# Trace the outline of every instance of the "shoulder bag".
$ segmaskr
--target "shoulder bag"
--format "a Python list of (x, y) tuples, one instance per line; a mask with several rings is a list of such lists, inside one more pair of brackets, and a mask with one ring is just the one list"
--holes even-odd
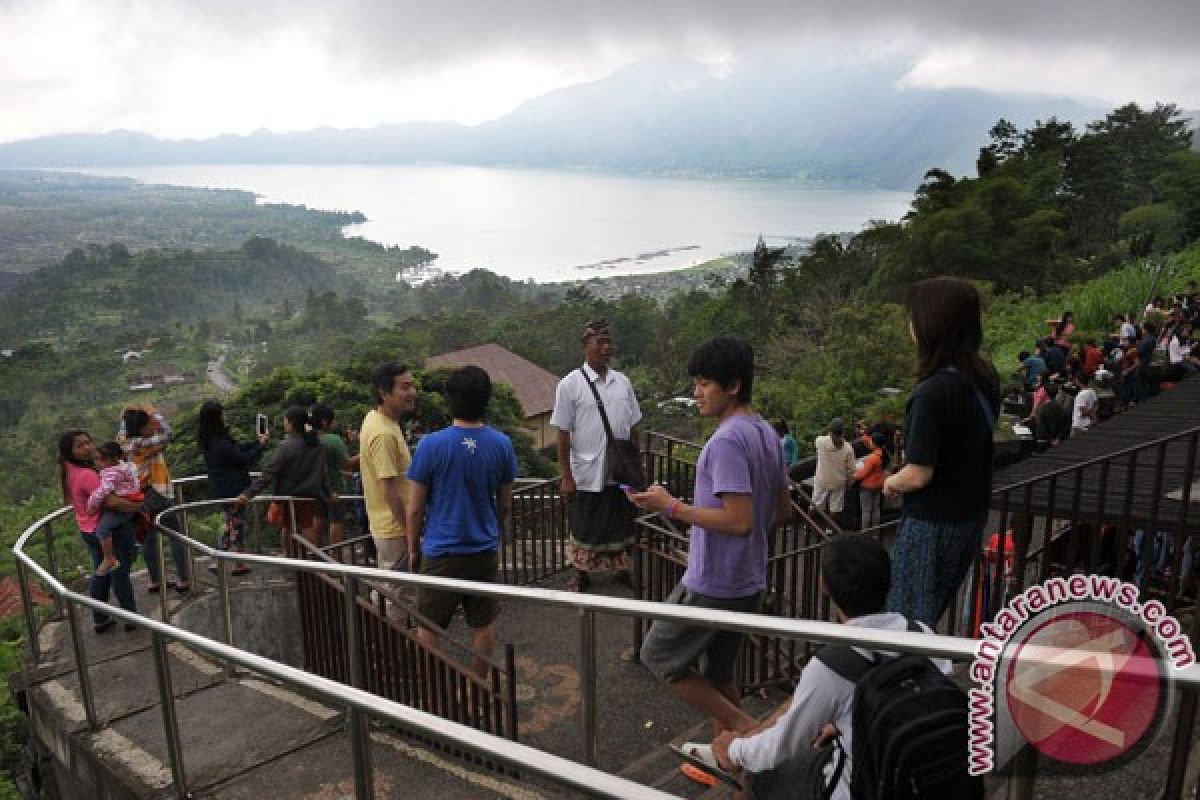
[(647, 484), (643, 470), (641, 453), (636, 442), (630, 439), (619, 439), (615, 437), (602, 400), (595, 385), (581, 366), (580, 372), (594, 395), (599, 413), (605, 430), (607, 442), (606, 457), (609, 479), (617, 483), (641, 490), (645, 488)]

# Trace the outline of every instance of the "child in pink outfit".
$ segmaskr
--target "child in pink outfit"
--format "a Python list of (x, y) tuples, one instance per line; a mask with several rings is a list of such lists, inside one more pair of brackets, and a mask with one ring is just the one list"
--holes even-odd
[[(96, 449), (95, 461), (99, 469), (100, 485), (88, 497), (86, 509), (89, 514), (95, 514), (102, 509), (106, 498), (112, 494), (136, 502), (145, 500), (134, 465), (123, 461), (123, 452), (116, 442), (106, 442)], [(121, 563), (113, 556), (112, 534), (115, 530), (126, 524), (132, 524), (137, 512), (122, 512), (104, 509), (94, 533), (101, 546), (103, 558), (94, 573), (101, 578)]]

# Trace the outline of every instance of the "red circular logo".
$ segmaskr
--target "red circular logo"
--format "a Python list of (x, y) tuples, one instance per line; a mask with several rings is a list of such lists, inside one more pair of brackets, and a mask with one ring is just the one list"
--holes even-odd
[(1164, 663), (1144, 637), (1127, 623), (1103, 611), (1062, 611), (1022, 632), (1013, 639), (1005, 689), (1012, 720), (1023, 737), (1039, 751), (1061, 762), (1080, 765), (1099, 765), (1124, 756), (1145, 740), (1159, 716), (1165, 693)]

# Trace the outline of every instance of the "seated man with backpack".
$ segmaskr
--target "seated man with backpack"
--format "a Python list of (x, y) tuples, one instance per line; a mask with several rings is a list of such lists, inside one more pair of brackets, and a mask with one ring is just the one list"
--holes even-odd
[[(747, 796), (754, 798), (869, 800), (931, 798), (981, 799), (982, 779), (968, 776), (967, 695), (947, 678), (950, 662), (920, 656), (880, 653), (844, 645), (828, 645), (821, 649), (803, 671), (793, 697), (751, 734), (722, 733), (712, 742), (712, 755), (723, 769), (744, 768)], [(835, 618), (844, 625), (881, 630), (930, 632), (926, 626), (885, 610), (891, 572), (890, 559), (876, 539), (863, 534), (840, 534), (824, 546), (820, 582), (833, 603)]]

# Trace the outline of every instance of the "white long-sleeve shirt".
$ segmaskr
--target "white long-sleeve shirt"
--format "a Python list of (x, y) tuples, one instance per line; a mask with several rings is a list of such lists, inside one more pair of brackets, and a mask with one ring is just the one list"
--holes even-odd
[[(731, 762), (752, 772), (766, 772), (798, 756), (806, 748), (811, 748), (824, 724), (832, 722), (841, 734), (842, 744), (847, 754), (846, 764), (838, 786), (830, 800), (852, 800), (850, 792), (853, 743), (852, 719), (855, 684), (843, 678), (817, 659), (812, 659), (804, 669), (788, 709), (773, 726), (755, 735), (732, 740), (729, 751)], [(900, 632), (907, 630), (907, 621), (901, 614), (887, 612), (859, 617), (845, 622), (851, 626)], [(950, 672), (951, 662), (934, 658), (934, 664), (945, 673)], [(869, 656), (870, 651), (857, 648), (863, 654)]]

